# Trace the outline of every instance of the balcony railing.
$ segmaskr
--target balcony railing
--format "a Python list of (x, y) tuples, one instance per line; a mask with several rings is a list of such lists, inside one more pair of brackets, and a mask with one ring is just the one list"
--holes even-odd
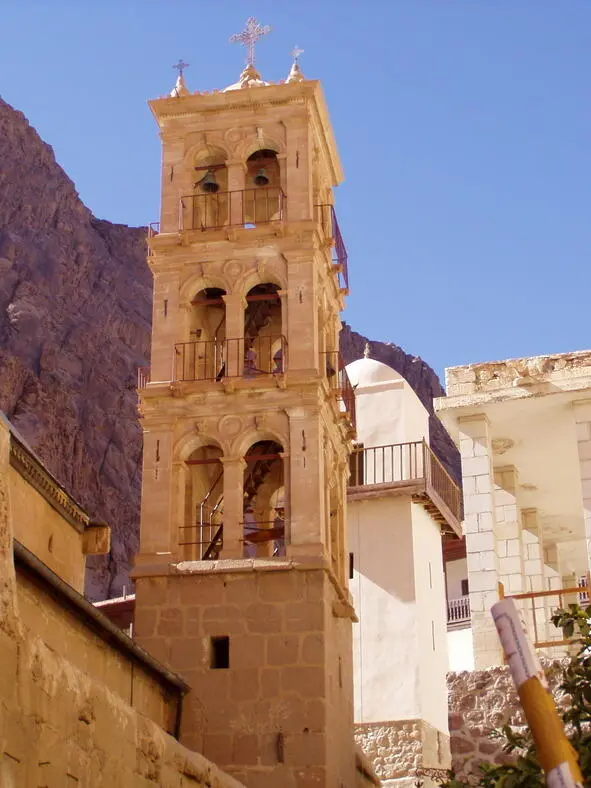
[(350, 460), (350, 488), (358, 488), (366, 486), (408, 486), (409, 482), (421, 488), (417, 494), (424, 494), (429, 497), (443, 518), (459, 536), (460, 531), (461, 503), (461, 493), (459, 487), (447, 472), (425, 440), (366, 448), (359, 448), (352, 453)]
[(465, 596), (454, 599), (449, 599), (447, 602), (447, 620), (448, 626), (460, 625), (469, 622), (471, 617), (470, 604), (469, 596)]
[(327, 351), (321, 354), (321, 370), (324, 374), (328, 382), (330, 389), (335, 392), (340, 409), (348, 418), (353, 428), (357, 427), (356, 426), (355, 393), (347, 375), (344, 363), (341, 358), (339, 351)]
[(333, 205), (325, 204), (324, 205), (314, 205), (315, 218), (321, 225), (326, 238), (331, 240), (332, 244), (332, 261), (339, 278), (339, 286), (347, 291), (349, 287), (348, 268), (348, 255), (338, 223), (335, 210)]
[(180, 201), (180, 230), (203, 230), (220, 229), (226, 227), (241, 227), (248, 228), (267, 223), (282, 221), (286, 219), (286, 197), (280, 187), (260, 187), (242, 190), (210, 193), (202, 192), (182, 197)]
[(137, 378), (137, 389), (144, 389), (150, 381), (150, 367), (148, 366), (138, 367)]
[(225, 378), (234, 378), (238, 377), (253, 378), (264, 375), (273, 375), (285, 372), (287, 365), (287, 342), (284, 336), (260, 336), (253, 339), (244, 338), (180, 343), (175, 345), (174, 366), (173, 376), (175, 381), (219, 381)]
[(564, 608), (573, 603), (584, 605), (588, 604), (589, 592), (587, 577), (585, 582), (576, 587), (524, 593), (505, 596), (515, 600), (521, 618), (527, 632), (535, 648), (545, 649), (567, 646), (576, 642), (577, 637), (565, 638), (563, 632), (552, 625), (550, 620), (553, 613), (559, 608)]

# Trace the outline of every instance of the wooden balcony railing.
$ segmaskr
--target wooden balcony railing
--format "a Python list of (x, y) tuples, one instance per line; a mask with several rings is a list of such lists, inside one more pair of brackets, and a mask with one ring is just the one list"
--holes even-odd
[(426, 495), (437, 509), (436, 519), (447, 523), (457, 535), (461, 534), (460, 522), (461, 512), (461, 493), (459, 488), (425, 440), (366, 448), (361, 446), (351, 454), (349, 490), (370, 486), (407, 486), (413, 483), (418, 490), (412, 494)]
[(253, 339), (245, 338), (177, 343), (175, 347), (174, 366), (174, 381), (217, 381), (231, 377), (255, 377), (263, 375), (273, 375), (285, 372), (287, 365), (287, 342), (284, 336), (260, 336)]
[(321, 354), (321, 371), (325, 376), (331, 390), (335, 393), (340, 409), (350, 422), (354, 430), (356, 426), (355, 394), (347, 374), (344, 363), (341, 358), (339, 351), (326, 351)]
[(469, 596), (463, 596), (461, 597), (447, 600), (447, 622), (449, 627), (451, 627), (470, 622), (471, 618), (470, 600)]
[(322, 226), (325, 237), (331, 241), (332, 245), (332, 261), (339, 279), (339, 286), (343, 289), (348, 290), (349, 286), (348, 269), (348, 256), (346, 248), (338, 223), (334, 206), (329, 204), (314, 205), (315, 218)]
[[(556, 628), (551, 622), (551, 616), (557, 609), (566, 607), (572, 603), (587, 605), (589, 598), (589, 588), (585, 577), (585, 583), (575, 587), (523, 593), (504, 597), (514, 599), (527, 632), (535, 648), (543, 649), (567, 646), (576, 642), (577, 638), (565, 638), (562, 631)], [(578, 578), (580, 583), (583, 578)]]
[(205, 193), (201, 192), (184, 196), (180, 199), (179, 230), (208, 230), (226, 227), (240, 227), (249, 228), (266, 223), (282, 221), (286, 219), (286, 197), (281, 188), (272, 186), (224, 192)]

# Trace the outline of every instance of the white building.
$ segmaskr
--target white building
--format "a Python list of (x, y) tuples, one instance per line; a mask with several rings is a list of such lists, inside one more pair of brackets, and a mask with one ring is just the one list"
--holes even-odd
[[(589, 599), (585, 587), (588, 582), (591, 535), (591, 351), (468, 365), (445, 370), (447, 396), (435, 401), (436, 412), (461, 451), (464, 503), (465, 559), (459, 549), (446, 556), (449, 613), (457, 612), (459, 627), (451, 651), (451, 668), (469, 667), (473, 652), (475, 668), (502, 664), (502, 654), (489, 609), (502, 593), (516, 598), (532, 643), (549, 655), (564, 653), (563, 635), (548, 622), (556, 606)], [(466, 628), (467, 592), (469, 592), (470, 628)]]
[(367, 357), (349, 364), (347, 373), (355, 392), (358, 447), (352, 456), (348, 508), (351, 589), (359, 622), (354, 629), (355, 718), (358, 738), (386, 786), (392, 785), (415, 767), (445, 767), (449, 765), (449, 744), (446, 675), (448, 668), (445, 596), (441, 531), (456, 537), (459, 533), (460, 492), (428, 445), (428, 413), (408, 383), (390, 367)]

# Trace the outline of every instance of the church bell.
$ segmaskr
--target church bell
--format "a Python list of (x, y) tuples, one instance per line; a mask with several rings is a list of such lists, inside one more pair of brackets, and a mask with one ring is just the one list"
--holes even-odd
[(219, 185), (216, 180), (212, 170), (208, 170), (206, 174), (200, 183), (201, 189), (203, 192), (210, 193), (216, 193), (219, 189)]
[(268, 185), (269, 181), (265, 168), (260, 168), (256, 174), (253, 179), (253, 182), (258, 186), (264, 186)]

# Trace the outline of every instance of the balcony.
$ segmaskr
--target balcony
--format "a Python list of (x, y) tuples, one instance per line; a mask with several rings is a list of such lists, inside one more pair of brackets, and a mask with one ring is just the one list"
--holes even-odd
[(344, 363), (341, 358), (339, 351), (328, 351), (321, 354), (321, 369), (325, 376), (330, 390), (335, 397), (339, 405), (339, 409), (342, 413), (349, 421), (354, 430), (356, 426), (355, 395), (346, 371)]
[(470, 602), (469, 596), (462, 596), (462, 597), (447, 600), (447, 621), (448, 629), (458, 629), (470, 624), (471, 619)]
[(338, 223), (335, 210), (333, 205), (325, 204), (323, 205), (314, 205), (315, 218), (322, 226), (325, 237), (331, 242), (332, 250), (332, 261), (334, 269), (338, 276), (339, 287), (348, 293), (349, 286), (348, 269), (348, 255)]
[(177, 343), (175, 347), (173, 380), (178, 381), (220, 381), (227, 378), (256, 378), (261, 376), (283, 374), (287, 368), (287, 342), (284, 336), (261, 336), (252, 340), (245, 338)]
[(150, 366), (143, 366), (138, 368), (137, 375), (137, 389), (140, 390), (145, 388), (150, 381)]
[(225, 192), (202, 192), (181, 197), (179, 213), (179, 229), (203, 231), (233, 227), (252, 228), (262, 224), (285, 221), (286, 215), (286, 197), (280, 187), (260, 187), (256, 188)]
[(423, 440), (368, 448), (359, 448), (352, 453), (350, 460), (350, 475), (348, 497), (352, 500), (380, 496), (384, 494), (409, 494), (416, 501), (422, 504), (440, 526), (443, 532), (461, 537), (461, 491), (427, 443)]

